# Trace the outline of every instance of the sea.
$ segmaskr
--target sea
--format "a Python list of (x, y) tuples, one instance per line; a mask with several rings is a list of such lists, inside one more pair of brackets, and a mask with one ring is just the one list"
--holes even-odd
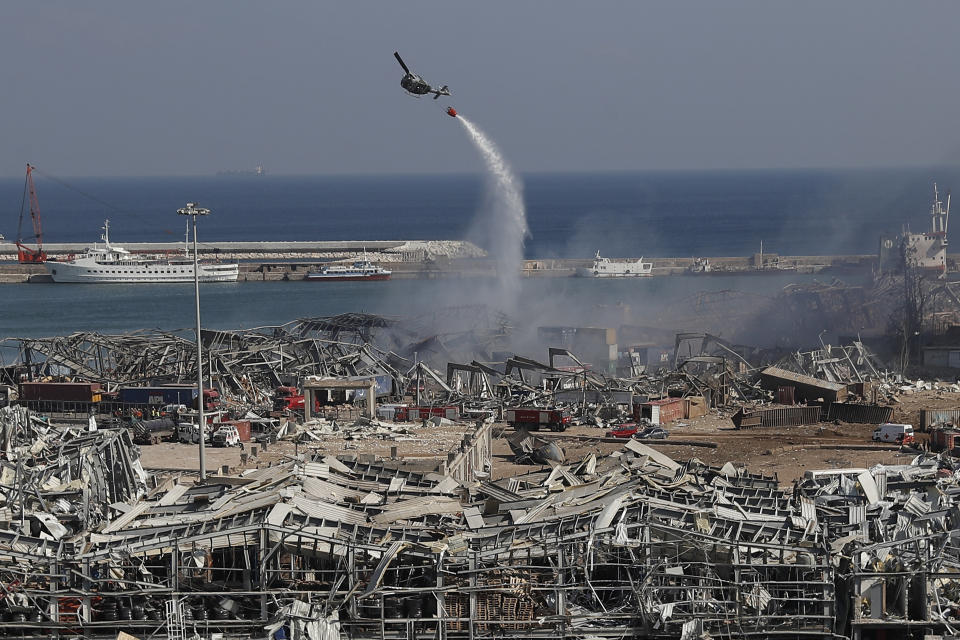
[[(927, 229), (935, 181), (944, 194), (960, 177), (957, 166), (896, 169), (534, 174), (521, 176), (530, 233), (523, 248), (527, 258), (590, 258), (597, 252), (612, 257), (744, 256), (759, 252), (789, 255), (875, 254), (881, 234), (898, 233), (904, 227)], [(199, 242), (289, 240), (405, 240), (468, 239), (482, 243), (491, 200), (483, 175), (312, 176), (234, 175), (183, 177), (66, 178), (47, 174), (42, 167), (33, 172), (45, 243), (97, 241), (104, 219), (110, 218), (111, 240), (121, 245), (125, 242), (171, 242), (184, 238), (185, 220), (176, 211), (190, 201), (210, 209), (212, 214), (200, 220)], [(201, 285), (201, 315), (205, 328), (244, 329), (282, 324), (298, 319), (356, 311), (399, 316), (476, 302), (472, 292), (484, 283), (439, 284), (438, 280), (396, 280), (379, 283), (246, 282)], [(0, 337), (7, 348), (19, 344), (11, 339), (62, 335), (78, 331), (125, 333), (139, 330), (186, 331), (194, 325), (193, 285), (102, 285), (0, 284), (5, 310), (0, 316)], [(727, 276), (655, 278), (616, 282), (576, 279), (528, 278), (521, 283), (521, 300), (546, 299), (587, 308), (593, 305), (641, 305), (693, 296), (698, 292), (744, 289), (770, 296), (787, 284), (819, 277), (785, 273), (744, 279)], [(0, 230), (9, 242), (16, 238), (23, 210), (22, 238), (33, 236), (23, 178), (0, 178), (0, 199), (6, 210)]]

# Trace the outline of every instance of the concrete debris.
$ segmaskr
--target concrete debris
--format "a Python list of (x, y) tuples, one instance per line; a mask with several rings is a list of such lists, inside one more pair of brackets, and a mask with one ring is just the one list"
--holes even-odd
[[(913, 625), (948, 633), (960, 594), (960, 550), (952, 542), (960, 513), (960, 464), (945, 456), (919, 455), (911, 464), (811, 472), (791, 490), (778, 487), (776, 480), (730, 464), (718, 469), (695, 461), (678, 462), (636, 441), (607, 457), (591, 456), (496, 482), (405, 470), (401, 464), (363, 463), (351, 458), (303, 457), (238, 475), (210, 478), (204, 485), (167, 484), (148, 489), (134, 465), (136, 449), (122, 428), (105, 427), (93, 434), (60, 429), (58, 444), (17, 409), (2, 413), (3, 431), (14, 455), (4, 473), (28, 470), (21, 482), (4, 482), (6, 516), (0, 538), (0, 580), (7, 596), (0, 628), (24, 634), (31, 624), (62, 633), (84, 627), (89, 637), (115, 637), (116, 632), (145, 635), (157, 625), (234, 637), (360, 638), (487, 635), (496, 630), (498, 637), (745, 637), (749, 636), (866, 637), (874, 628), (906, 633)], [(467, 449), (482, 448), (490, 423), (478, 427)], [(71, 463), (51, 464), (54, 447)]]
[[(908, 380), (890, 373), (861, 342), (776, 357), (702, 332), (676, 335), (672, 365), (652, 366), (635, 348), (622, 366), (592, 367), (567, 347), (548, 348), (546, 362), (502, 350), (506, 319), (472, 309), (454, 312), (472, 325), (459, 334), (415, 331), (389, 318), (360, 314), (308, 319), (264, 330), (203, 332), (210, 363), (210, 389), (190, 396), (197, 361), (194, 346), (177, 336), (155, 333), (20, 340), (21, 362), (4, 370), (10, 384), (44, 378), (57, 387), (33, 386), (21, 403), (0, 411), (0, 634), (111, 638), (121, 634), (245, 638), (508, 638), (915, 637), (919, 632), (952, 635), (960, 624), (960, 463), (948, 453), (918, 452), (909, 464), (809, 471), (791, 487), (733, 461), (719, 466), (675, 459), (637, 438), (669, 422), (674, 433), (711, 411), (733, 416), (738, 428), (787, 427), (843, 418), (882, 419), (899, 396), (928, 389), (954, 393), (958, 384)], [(200, 483), (145, 473), (139, 451), (171, 427), (189, 434), (190, 403), (204, 402), (212, 415), (265, 445), (283, 439), (294, 452), (259, 468), (224, 469)], [(428, 470), (403, 459), (391, 443), (409, 443), (432, 429), (452, 436)], [(595, 425), (587, 440), (625, 444), (576, 456), (559, 445), (570, 425)], [(507, 478), (494, 475), (493, 441), (504, 435), (518, 463), (532, 463)], [(611, 329), (578, 329), (575, 340), (617, 355)], [(335, 438), (357, 455), (317, 452)], [(388, 440), (392, 455), (372, 456), (363, 446)], [(566, 327), (548, 327), (543, 333), (574, 341)], [(930, 425), (951, 418), (946, 411), (930, 416)]]

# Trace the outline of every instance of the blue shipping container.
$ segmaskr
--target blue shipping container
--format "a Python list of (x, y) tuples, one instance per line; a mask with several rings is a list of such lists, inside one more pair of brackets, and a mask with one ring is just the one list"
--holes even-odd
[(119, 400), (121, 404), (142, 405), (157, 405), (178, 404), (191, 405), (198, 394), (196, 387), (130, 387), (119, 389)]

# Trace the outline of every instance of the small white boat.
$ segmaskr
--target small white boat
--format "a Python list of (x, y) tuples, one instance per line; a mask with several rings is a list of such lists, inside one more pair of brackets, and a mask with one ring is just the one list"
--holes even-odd
[(304, 279), (314, 281), (381, 281), (390, 279), (392, 272), (367, 260), (355, 260), (351, 265), (332, 265), (324, 266), (317, 272), (308, 272)]
[(635, 261), (614, 261), (608, 258), (601, 257), (599, 250), (591, 267), (578, 269), (576, 275), (583, 277), (612, 278), (637, 277), (652, 277), (653, 262), (644, 262), (642, 257)]

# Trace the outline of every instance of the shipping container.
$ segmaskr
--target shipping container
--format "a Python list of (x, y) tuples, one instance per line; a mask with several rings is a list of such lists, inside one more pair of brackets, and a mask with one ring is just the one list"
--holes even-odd
[(71, 402), (81, 402), (86, 403), (97, 402), (101, 401), (101, 385), (97, 383), (67, 382), (25, 382), (20, 384), (20, 401)]
[(960, 410), (954, 409), (920, 409), (920, 431), (926, 431), (935, 425), (942, 424), (948, 424), (955, 425), (960, 424)]
[(565, 411), (554, 409), (528, 408), (512, 408), (505, 411), (506, 422), (513, 428), (526, 428), (538, 431), (541, 427), (546, 427), (554, 431), (564, 431), (570, 423), (570, 417)]
[(953, 429), (935, 429), (931, 431), (930, 447), (932, 451), (939, 452), (945, 451), (954, 456), (960, 448), (960, 431)]
[(189, 406), (193, 404), (197, 394), (196, 386), (166, 386), (162, 387), (126, 387), (118, 389), (118, 399), (121, 404), (132, 405), (156, 405), (183, 404)]
[(400, 406), (395, 409), (394, 416), (394, 420), (400, 422), (418, 422), (424, 420), (428, 420), (435, 417), (445, 418), (451, 420), (458, 420), (460, 416), (459, 408), (455, 406), (441, 406), (437, 407), (417, 406)]
[(687, 411), (687, 404), (683, 398), (667, 398), (659, 400), (651, 401), (644, 403), (634, 405), (634, 417), (638, 420), (645, 418), (655, 425), (659, 425), (678, 420), (683, 419)]
[(701, 417), (707, 415), (709, 408), (708, 400), (703, 396), (689, 396), (685, 398), (686, 406), (686, 413), (685, 418), (690, 419)]
[(248, 420), (232, 420), (230, 421), (223, 421), (219, 424), (226, 425), (231, 425), (236, 427), (240, 436), (240, 442), (250, 442), (251, 438), (251, 422)]
[(780, 386), (777, 390), (777, 403), (784, 405), (795, 405), (796, 403), (795, 393), (796, 389), (794, 386)]

